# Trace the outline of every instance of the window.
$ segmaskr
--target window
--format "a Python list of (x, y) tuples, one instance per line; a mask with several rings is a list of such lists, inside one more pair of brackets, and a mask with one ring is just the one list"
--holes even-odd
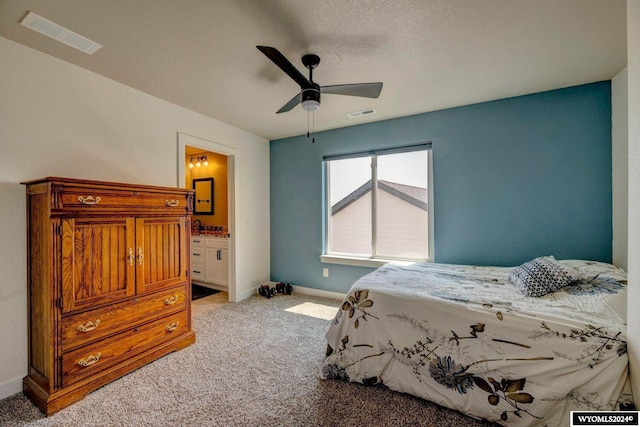
[[(322, 262), (336, 262), (360, 265), (379, 265), (389, 260), (431, 260), (431, 214), (432, 202), (430, 180), (430, 143), (425, 143), (408, 147), (378, 150), (371, 152), (325, 157), (325, 252)], [(379, 263), (361, 263), (353, 260), (373, 260)]]

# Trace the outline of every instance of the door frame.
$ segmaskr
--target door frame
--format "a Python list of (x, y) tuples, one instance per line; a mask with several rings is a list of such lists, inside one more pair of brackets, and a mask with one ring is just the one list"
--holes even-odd
[(229, 255), (229, 280), (228, 287), (229, 301), (237, 303), (236, 269), (236, 235), (237, 213), (236, 207), (239, 203), (238, 196), (236, 190), (239, 186), (239, 178), (238, 169), (240, 157), (238, 149), (190, 135), (179, 132), (177, 134), (178, 150), (177, 179), (178, 187), (182, 188), (186, 188), (186, 146), (195, 147), (207, 151), (227, 156), (228, 200), (228, 230), (230, 235), (228, 251)]

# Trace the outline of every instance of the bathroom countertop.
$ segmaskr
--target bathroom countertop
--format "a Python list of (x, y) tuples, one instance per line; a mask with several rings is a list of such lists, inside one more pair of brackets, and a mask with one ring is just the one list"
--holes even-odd
[(191, 236), (211, 237), (224, 238), (228, 238), (231, 236), (227, 233), (217, 232), (209, 232), (205, 231), (191, 230)]

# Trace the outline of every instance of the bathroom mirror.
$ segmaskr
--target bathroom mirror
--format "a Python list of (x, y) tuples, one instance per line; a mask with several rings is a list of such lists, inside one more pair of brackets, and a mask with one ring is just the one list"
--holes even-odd
[(201, 178), (199, 179), (193, 179), (193, 183), (192, 186), (195, 191), (194, 202), (194, 215), (214, 215), (214, 206), (213, 202), (214, 198), (214, 178)]

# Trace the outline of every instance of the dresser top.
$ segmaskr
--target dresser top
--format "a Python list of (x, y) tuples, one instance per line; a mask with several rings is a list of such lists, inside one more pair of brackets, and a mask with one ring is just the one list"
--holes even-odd
[(94, 188), (105, 187), (109, 187), (110, 188), (115, 186), (123, 188), (132, 188), (161, 191), (181, 191), (187, 193), (194, 193), (194, 190), (175, 187), (167, 187), (151, 185), (138, 184), (115, 182), (81, 179), (60, 177), (46, 177), (42, 178), (24, 181), (20, 184), (27, 185), (32, 185), (46, 183), (51, 183), (61, 185), (67, 184), (77, 186), (85, 186)]

